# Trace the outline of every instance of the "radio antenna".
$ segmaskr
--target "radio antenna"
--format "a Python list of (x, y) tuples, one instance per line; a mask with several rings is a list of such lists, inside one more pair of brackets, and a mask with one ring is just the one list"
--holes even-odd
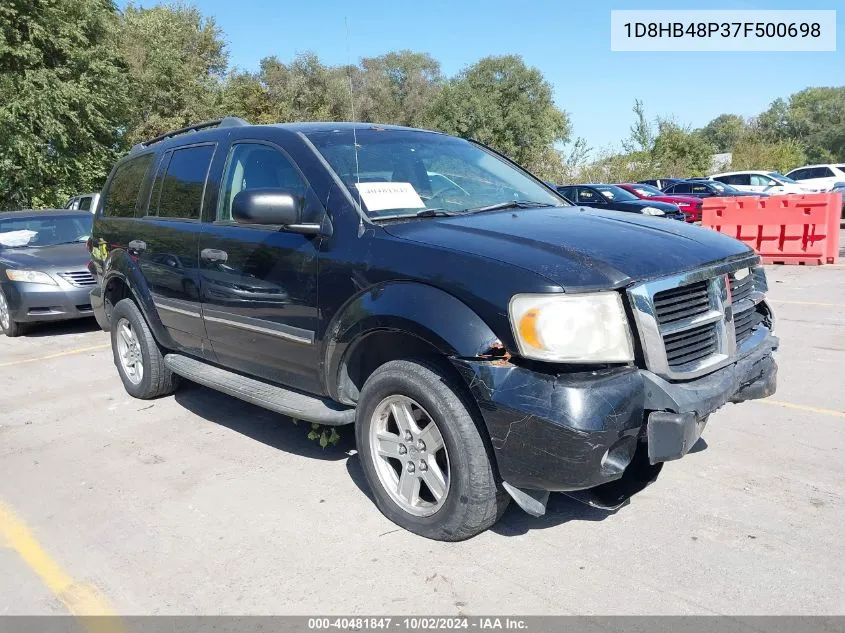
[[(344, 17), (346, 33), (348, 62), (348, 78), (352, 124), (353, 141), (353, 145), (355, 161), (355, 177), (356, 185), (360, 184), (360, 173), (356, 125), (357, 122), (355, 112), (353, 78), (353, 63), (352, 58), (349, 25), (348, 16)], [(361, 198), (360, 189), (356, 186), (356, 189), (359, 207), (361, 207)], [(363, 217), (359, 227), (359, 235), (363, 227)]]

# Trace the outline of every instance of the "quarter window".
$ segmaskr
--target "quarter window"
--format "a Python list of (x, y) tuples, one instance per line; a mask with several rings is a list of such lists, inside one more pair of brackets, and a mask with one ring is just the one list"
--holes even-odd
[[(161, 217), (181, 219), (196, 220), (200, 218), (204, 185), (215, 147), (211, 144), (175, 150), (172, 154), (160, 185), (160, 195), (158, 199), (157, 215)], [(156, 200), (151, 200), (150, 215), (155, 215), (153, 206)]]
[(762, 186), (766, 187), (771, 186), (776, 186), (778, 183), (772, 179), (765, 176), (755, 174), (750, 176), (750, 184), (753, 186)]
[(106, 192), (104, 192), (103, 215), (111, 217), (134, 217), (141, 187), (147, 172), (153, 160), (153, 154), (145, 154), (122, 164), (117, 169)]

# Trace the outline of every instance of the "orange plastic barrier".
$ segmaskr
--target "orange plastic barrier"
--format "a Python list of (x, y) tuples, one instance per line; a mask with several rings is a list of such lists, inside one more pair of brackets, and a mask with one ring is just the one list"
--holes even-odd
[(796, 264), (815, 265), (836, 263), (839, 256), (840, 232), (839, 228), (842, 209), (842, 193), (836, 193), (773, 196), (766, 198), (754, 197), (708, 198), (703, 201), (702, 225), (743, 241), (757, 252), (765, 264)]

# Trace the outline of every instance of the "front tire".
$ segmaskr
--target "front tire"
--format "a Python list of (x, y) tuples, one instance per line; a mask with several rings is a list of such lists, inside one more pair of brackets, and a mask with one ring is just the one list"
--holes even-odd
[(433, 365), (419, 361), (399, 360), (389, 362), (378, 368), (367, 380), (361, 392), (356, 415), (356, 440), (364, 472), (379, 508), (385, 516), (398, 525), (421, 536), (441, 541), (458, 541), (472, 537), (493, 525), (506, 508), (509, 498), (498, 484), (487, 448), (466, 396), (450, 375)]
[(111, 339), (114, 361), (127, 392), (135, 398), (150, 399), (172, 393), (177, 389), (177, 377), (166, 367), (162, 353), (137, 305), (130, 299), (122, 299), (114, 308), (111, 319)]
[(0, 328), (7, 337), (17, 337), (21, 335), (25, 332), (25, 325), (12, 320), (10, 307), (4, 293), (0, 289)]

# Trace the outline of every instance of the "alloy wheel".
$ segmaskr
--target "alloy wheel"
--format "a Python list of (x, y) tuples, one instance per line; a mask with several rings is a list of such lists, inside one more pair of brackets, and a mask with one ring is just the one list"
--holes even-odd
[(374, 411), (370, 426), (370, 445), (376, 471), (381, 484), (393, 500), (403, 510), (416, 516), (429, 516), (437, 512), (444, 504), (449, 493), (450, 475), (449, 457), (440, 430), (430, 414), (415, 401), (405, 395), (392, 395), (381, 401)]
[(134, 384), (139, 384), (143, 378), (144, 370), (143, 357), (138, 338), (130, 322), (126, 318), (122, 318), (117, 322), (116, 337), (117, 349), (120, 362), (127, 378)]
[(4, 331), (10, 328), (11, 320), (8, 303), (6, 299), (4, 294), (0, 291), (0, 326)]

